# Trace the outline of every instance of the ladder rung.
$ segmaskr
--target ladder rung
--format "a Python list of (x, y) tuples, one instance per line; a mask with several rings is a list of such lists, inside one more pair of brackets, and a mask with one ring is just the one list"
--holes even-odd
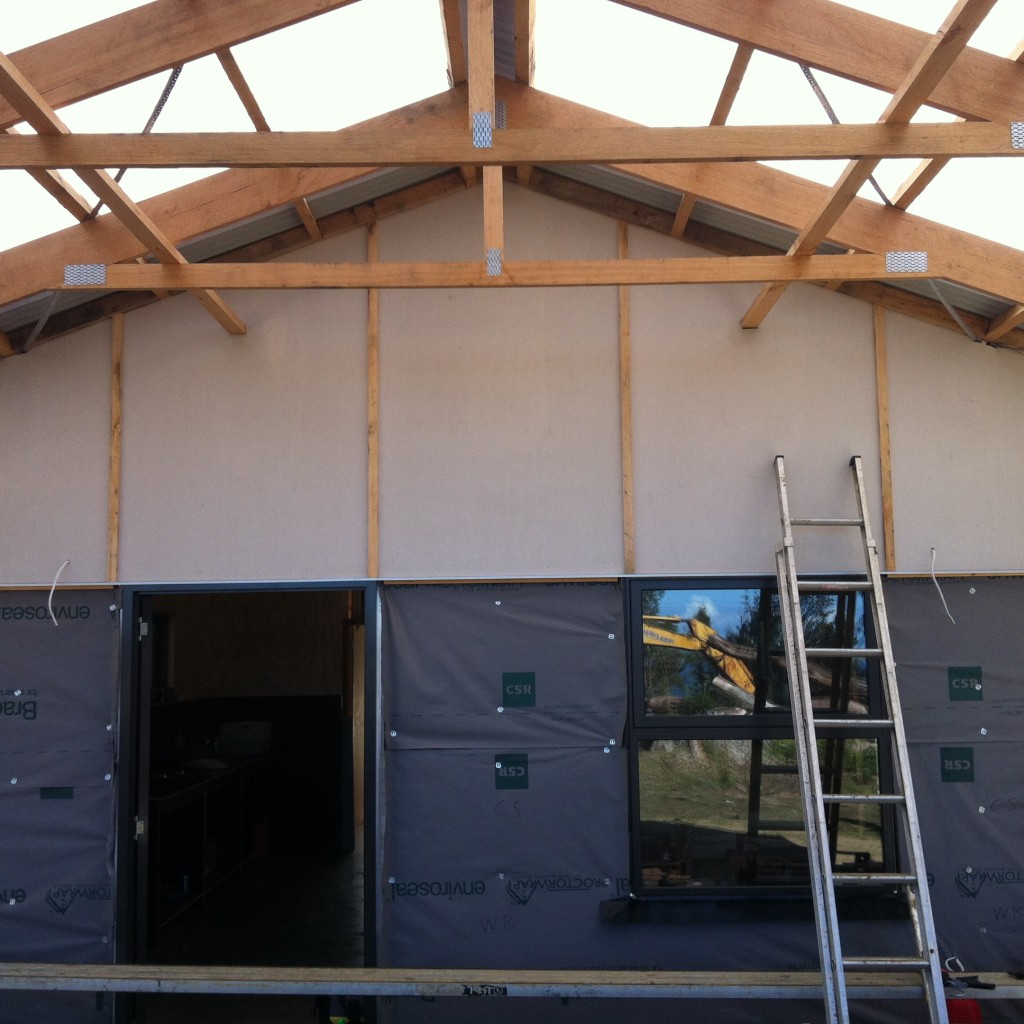
[(840, 794), (822, 794), (822, 801), (827, 804), (894, 804), (905, 803), (906, 799), (904, 795), (898, 794), (852, 794), (848, 795)]
[(883, 653), (880, 648), (838, 648), (824, 647), (822, 648), (806, 648), (806, 654), (808, 658), (839, 658), (880, 657)]
[(831, 527), (854, 526), (859, 527), (863, 525), (863, 520), (859, 518), (794, 518), (790, 520), (790, 525), (795, 526), (826, 526)]
[(859, 718), (855, 715), (847, 718), (822, 718), (814, 717), (813, 722), (816, 729), (823, 727), (834, 729), (853, 730), (872, 729), (877, 730), (894, 728), (894, 722), (890, 719), (877, 719)]
[(836, 872), (833, 876), (834, 885), (865, 886), (907, 886), (919, 884), (919, 879), (912, 874), (898, 873), (884, 873)]
[(859, 592), (866, 592), (872, 589), (871, 581), (866, 579), (856, 580), (826, 580), (798, 579), (797, 584), (798, 590), (803, 593)]
[(760, 820), (756, 823), (758, 830), (791, 831), (797, 831), (801, 832), (805, 830), (805, 824), (803, 820)]
[(929, 959), (916, 957), (843, 957), (842, 962), (844, 967), (849, 970), (860, 971), (898, 971), (929, 970), (931, 965)]

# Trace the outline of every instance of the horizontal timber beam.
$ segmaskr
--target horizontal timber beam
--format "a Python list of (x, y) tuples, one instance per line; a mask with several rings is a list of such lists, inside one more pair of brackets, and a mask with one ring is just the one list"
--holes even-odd
[(1014, 145), (1011, 124), (969, 122), (932, 124), (866, 124), (680, 127), (589, 127), (570, 134), (555, 128), (515, 128), (495, 133), (491, 147), (475, 147), (470, 130), (434, 129), (387, 132), (354, 128), (339, 132), (267, 132), (115, 134), (75, 134), (59, 136), (0, 135), (0, 169), (39, 169), (97, 167), (293, 167), (491, 165), (582, 163), (694, 163), (799, 159), (1024, 156), (1024, 148)]
[(215, 263), (179, 265), (131, 264), (68, 266), (64, 283), (54, 283), (54, 288), (132, 290), (216, 288), (221, 289), (418, 288), (535, 287), (764, 282), (768, 281), (811, 282), (837, 279), (843, 281), (929, 278), (928, 271), (887, 271), (887, 256), (872, 254), (814, 256), (705, 257), (619, 260), (506, 261), (501, 275), (488, 275), (484, 261), (446, 262), (338, 263)]

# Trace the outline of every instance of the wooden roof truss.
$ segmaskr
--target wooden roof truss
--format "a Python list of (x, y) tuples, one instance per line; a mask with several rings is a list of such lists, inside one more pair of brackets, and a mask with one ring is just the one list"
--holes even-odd
[[(450, 91), (339, 132), (273, 132), (232, 53), (232, 46), (359, 0), (195, 0), (195, 14), (183, 24), (176, 0), (157, 2), (0, 58), (0, 166), (27, 171), (81, 223), (0, 254), (0, 315), (43, 292), (81, 287), (104, 293), (79, 314), (55, 317), (44, 338), (140, 302), (139, 293), (191, 292), (228, 332), (243, 333), (245, 327), (214, 289), (261, 287), (489, 287), (744, 280), (764, 283), (741, 323), (756, 328), (792, 281), (814, 281), (948, 326), (954, 322), (939, 302), (891, 286), (911, 278), (938, 278), (1000, 310), (987, 316), (960, 310), (970, 334), (993, 343), (1024, 349), (1024, 251), (979, 238), (906, 212), (950, 158), (1023, 155), (1024, 71), (1021, 46), (1005, 59), (966, 46), (996, 0), (959, 0), (934, 36), (896, 25), (825, 0), (775, 0), (770, 20), (758, 0), (606, 0), (735, 42), (736, 51), (708, 127), (647, 129), (533, 88), (535, 0), (442, 0)], [(91, 135), (69, 133), (55, 109), (214, 53), (255, 127), (255, 133)], [(505, 177), (701, 244), (722, 256), (673, 260), (508, 261), (504, 252), (503, 194)], [(259, 261), (453, 189), (481, 183), (484, 228), (479, 261), (471, 264), (273, 265)], [(727, 126), (727, 120), (751, 58), (759, 50), (888, 91), (893, 97), (877, 125)], [(227, 171), (136, 204), (102, 167), (228, 167)], [(694, 213), (707, 204), (790, 231), (791, 242), (776, 248), (701, 224)], [(358, 204), (317, 216), (310, 199), (388, 180), (388, 168), (424, 168), (422, 178), (390, 195), (383, 184), (371, 208)], [(881, 159), (908, 156), (925, 160), (887, 208), (856, 196)], [(233, 226), (271, 210), (293, 208), (303, 232), (236, 246), (230, 240)], [(849, 158), (840, 180), (830, 189), (765, 166), (759, 160)], [(624, 200), (613, 184), (630, 179), (676, 201), (660, 210)], [(113, 214), (91, 219), (88, 204), (58, 172), (69, 167), (109, 206)], [(214, 262), (190, 263), (184, 254), (193, 239), (219, 233), (226, 239)], [(909, 124), (911, 117), (925, 102), (958, 116), (953, 124)], [(26, 322), (0, 334), (0, 357), (20, 350), (33, 325)], [(573, 179), (573, 166), (609, 167), (607, 190)], [(84, 279), (64, 267), (91, 267)], [(18, 133), (22, 120), (39, 134)]]

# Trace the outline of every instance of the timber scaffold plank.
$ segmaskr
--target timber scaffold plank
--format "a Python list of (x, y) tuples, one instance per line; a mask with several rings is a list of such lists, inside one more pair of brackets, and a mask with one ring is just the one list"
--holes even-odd
[[(0, 989), (81, 991), (295, 995), (343, 994), (349, 996), (455, 996), (611, 998), (719, 998), (726, 999), (781, 998), (819, 998), (822, 984), (820, 972), (695, 972), (405, 969), (369, 968), (272, 968), (147, 965), (121, 965), (10, 963), (0, 965)], [(849, 974), (849, 993), (854, 998), (920, 998), (920, 979), (912, 974)]]

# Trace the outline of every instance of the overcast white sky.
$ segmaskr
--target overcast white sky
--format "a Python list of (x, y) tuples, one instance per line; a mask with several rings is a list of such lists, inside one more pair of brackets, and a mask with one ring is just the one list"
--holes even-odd
[[(332, 130), (446, 89), (438, 0), (363, 0), (355, 4), (233, 50), (272, 128), (282, 130)], [(707, 124), (735, 46), (601, 0), (537, 0), (536, 86), (641, 123), (670, 126)], [(910, 210), (1019, 248), (1024, 231), (1024, 159), (955, 160)], [(828, 119), (796, 64), (756, 53), (728, 123), (826, 123)], [(214, 57), (187, 64), (155, 130), (251, 130), (251, 125)], [(8, 54), (49, 36), (143, 5), (138, 0), (38, 0), (33, 4), (3, 0), (0, 46)], [(0, 250), (74, 223), (72, 218), (22, 172), (0, 173), (0, 196), (5, 216), (0, 223)], [(60, 111), (72, 131), (139, 131), (146, 122), (167, 78), (163, 74)], [(847, 0), (846, 5), (930, 31), (940, 27), (954, 0)], [(819, 73), (818, 79), (842, 122), (875, 122), (889, 96)], [(1000, 0), (971, 44), (1005, 56), (1024, 35), (1023, 0)], [(201, 172), (140, 170), (128, 171), (122, 185), (139, 200), (201, 176)], [(779, 167), (831, 184), (843, 166), (835, 162), (788, 163)], [(917, 161), (886, 161), (876, 175), (886, 193), (893, 193)], [(927, 109), (917, 120), (949, 120), (949, 116)]]

